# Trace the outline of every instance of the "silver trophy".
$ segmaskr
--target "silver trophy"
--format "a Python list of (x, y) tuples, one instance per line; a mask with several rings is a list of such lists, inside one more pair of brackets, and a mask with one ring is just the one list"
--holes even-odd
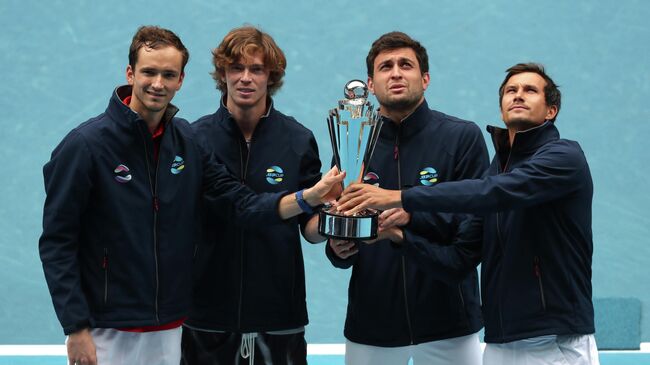
[[(345, 188), (355, 182), (361, 182), (367, 168), (376, 144), (382, 124), (379, 113), (367, 99), (368, 91), (367, 85), (361, 80), (351, 80), (345, 86), (344, 91), (345, 99), (339, 100), (337, 108), (330, 110), (327, 120), (330, 138), (332, 144), (334, 161), (339, 171), (346, 171), (346, 176), (343, 183)], [(319, 214), (319, 234), (332, 238), (350, 240), (364, 240), (377, 238), (378, 214), (375, 210), (366, 210), (351, 216), (346, 216), (339, 213), (333, 207), (324, 207)]]

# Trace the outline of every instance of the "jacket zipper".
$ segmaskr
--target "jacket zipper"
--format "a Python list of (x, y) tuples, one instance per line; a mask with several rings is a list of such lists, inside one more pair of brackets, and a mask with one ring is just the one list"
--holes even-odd
[(542, 279), (542, 275), (540, 265), (540, 261), (539, 256), (535, 256), (534, 259), (534, 273), (537, 278), (539, 287), (541, 302), (543, 310), (546, 311), (546, 303), (543, 286)]
[(155, 183), (151, 181), (151, 171), (146, 139), (140, 127), (139, 129), (144, 143), (144, 153), (147, 170), (147, 173), (150, 189), (152, 196), (153, 220), (153, 246), (155, 270), (155, 279), (156, 285), (154, 303), (155, 317), (156, 323), (160, 324), (159, 313), (159, 305), (158, 301), (159, 293), (159, 270), (157, 236), (157, 217), (159, 209), (159, 201), (156, 194), (157, 190), (158, 162), (157, 160), (156, 163), (155, 176), (154, 174)]
[[(243, 286), (244, 264), (244, 232), (240, 227), (240, 285), (239, 296), (238, 317), (237, 328), (241, 328), (241, 319), (243, 300)], [(249, 144), (248, 144), (242, 134), (242, 137), (247, 145), (248, 150), (246, 156), (245, 162), (243, 157), (242, 142), (239, 143), (240, 157), (240, 180), (241, 184), (245, 185), (246, 183), (247, 170), (251, 151), (249, 150), (252, 146), (252, 136)]]
[(102, 267), (104, 271), (104, 304), (107, 304), (108, 290), (108, 249), (104, 247), (104, 255), (102, 263)]
[[(496, 213), (496, 225), (498, 241), (502, 256), (505, 256), (505, 251), (503, 243), (503, 240), (499, 224), (500, 220), (500, 213), (498, 210)], [(499, 171), (501, 167), (497, 164), (497, 171), (500, 175), (500, 173), (505, 173), (507, 170), (512, 152), (512, 145), (511, 147), (506, 162), (501, 171)], [(499, 322), (502, 336), (504, 335), (504, 331), (502, 311), (502, 307), (499, 302), (498, 310), (499, 316)]]
[[(406, 267), (405, 257), (402, 254), (401, 266), (402, 264), (402, 270), (403, 288), (405, 305), (407, 324), (409, 332), (410, 344), (414, 344), (414, 339), (411, 321), (410, 317), (409, 304), (407, 292)], [(401, 170), (399, 154), (399, 137), (401, 133), (401, 123), (398, 127), (394, 148), (394, 159), (397, 163), (398, 187), (401, 191)]]

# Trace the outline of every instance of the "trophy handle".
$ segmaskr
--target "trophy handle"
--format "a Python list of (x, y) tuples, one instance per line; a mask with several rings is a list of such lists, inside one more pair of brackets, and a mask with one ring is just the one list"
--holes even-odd
[(339, 171), (342, 171), (340, 156), (338, 151), (337, 140), (337, 135), (335, 129), (335, 123), (334, 119), (337, 113), (335, 109), (331, 109), (329, 115), (327, 119), (327, 123), (329, 131), (330, 139), (332, 145), (333, 155), (334, 162)]

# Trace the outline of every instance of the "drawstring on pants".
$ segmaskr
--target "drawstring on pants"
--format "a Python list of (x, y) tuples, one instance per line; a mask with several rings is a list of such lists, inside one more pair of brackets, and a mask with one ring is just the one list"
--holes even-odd
[(242, 335), (242, 339), (240, 348), (240, 352), (241, 356), (245, 359), (250, 357), (249, 365), (254, 365), (255, 339), (258, 333), (246, 333)]

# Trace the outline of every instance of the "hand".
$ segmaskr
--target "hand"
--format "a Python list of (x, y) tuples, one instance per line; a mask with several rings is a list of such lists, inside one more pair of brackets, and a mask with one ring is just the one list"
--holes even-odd
[(330, 239), (328, 243), (333, 252), (337, 255), (336, 256), (342, 259), (346, 259), (351, 256), (358, 253), (358, 249), (356, 246), (355, 242), (351, 241), (338, 240), (334, 239)]
[(379, 228), (378, 235), (395, 243), (401, 244), (403, 242), (404, 238), (403, 231), (400, 227), (396, 226), (392, 226), (388, 228)]
[(401, 208), (393, 208), (383, 211), (379, 216), (379, 228), (389, 228), (395, 226), (404, 226), (409, 223), (412, 215)]
[(89, 329), (85, 328), (69, 335), (66, 343), (69, 365), (97, 365), (96, 348)]
[(378, 237), (372, 240), (362, 241), (366, 244), (373, 244), (379, 241), (384, 240), (389, 240), (395, 243), (403, 243), (403, 232), (401, 228), (397, 226), (393, 226), (386, 228), (382, 228), (380, 225), (378, 232)]
[(369, 208), (380, 210), (395, 208), (401, 208), (401, 191), (397, 190), (386, 190), (370, 184), (354, 183), (344, 190), (339, 201), (338, 211), (342, 212), (346, 215), (352, 215)]
[(310, 206), (316, 206), (337, 199), (343, 190), (343, 186), (342, 183), (345, 176), (345, 172), (339, 172), (337, 168), (333, 166), (321, 179), (321, 180), (312, 187), (305, 190), (303, 194), (304, 198)]

